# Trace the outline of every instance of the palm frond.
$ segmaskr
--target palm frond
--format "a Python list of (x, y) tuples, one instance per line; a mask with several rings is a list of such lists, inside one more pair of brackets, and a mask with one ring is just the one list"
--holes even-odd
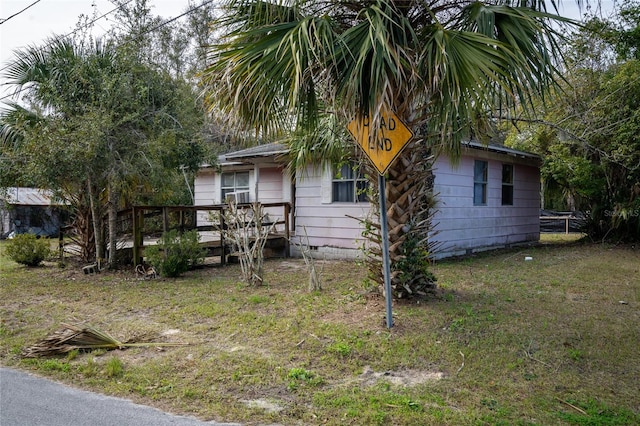
[[(261, 135), (288, 133), (305, 129), (312, 134), (319, 126), (325, 107), (340, 113), (342, 117), (371, 116), (374, 128), (381, 112), (391, 109), (415, 125), (428, 130), (426, 135), (438, 135), (444, 149), (455, 156), (459, 151), (459, 141), (470, 134), (473, 124), (495, 107), (512, 108), (519, 105), (533, 109), (532, 98), (543, 94), (561, 78), (557, 63), (562, 59), (558, 42), (559, 34), (549, 21), (570, 22), (547, 11), (548, 1), (508, 0), (491, 2), (403, 2), (376, 0), (366, 2), (229, 0), (227, 12), (222, 20), (223, 42), (210, 50), (212, 64), (204, 73), (205, 95), (212, 108), (234, 117)], [(557, 2), (550, 1), (552, 8), (557, 11)]]
[(75, 325), (63, 323), (63, 329), (55, 332), (45, 338), (34, 345), (24, 350), (22, 354), (26, 358), (55, 356), (62, 355), (74, 350), (88, 351), (100, 349), (108, 350), (121, 349), (128, 347), (151, 346), (181, 346), (185, 343), (171, 343), (167, 342), (161, 343), (145, 342), (141, 343), (131, 342), (122, 342), (116, 339), (107, 333), (89, 325)]
[[(267, 7), (266, 2), (239, 2), (229, 4), (237, 13), (221, 21), (231, 29), (223, 43), (213, 46), (210, 52), (213, 64), (201, 74), (206, 88), (205, 99), (211, 108), (241, 119), (246, 128), (254, 128), (259, 135), (278, 135), (284, 130), (292, 130), (298, 126), (312, 128), (317, 123), (318, 111), (316, 83), (319, 75), (323, 70), (316, 65), (321, 62), (325, 47), (333, 45), (334, 36), (330, 21), (322, 17), (303, 17), (296, 12), (294, 7), (287, 8), (281, 4)], [(256, 3), (253, 7), (247, 3)], [(251, 15), (248, 11), (253, 11), (255, 15)]]
[[(289, 151), (287, 159), (287, 169), (292, 173), (297, 173), (302, 172), (307, 165), (312, 164), (322, 164), (326, 162), (337, 164), (352, 156), (354, 151), (354, 147), (347, 135), (346, 126), (339, 118), (338, 114), (324, 114), (320, 119), (319, 123), (314, 132), (302, 130), (291, 135), (283, 141), (289, 146)], [(305, 176), (301, 173), (301, 178)]]
[(35, 112), (31, 111), (16, 103), (9, 103), (7, 108), (0, 109), (0, 147), (4, 148), (15, 147), (23, 140), (25, 129), (34, 127), (41, 118)]
[(413, 47), (417, 46), (419, 42), (409, 19), (389, 2), (371, 2), (371, 4), (360, 11), (357, 22), (341, 34), (335, 53), (335, 82), (337, 95), (343, 102), (342, 107), (352, 111), (354, 115), (371, 115), (375, 119), (385, 109), (407, 99), (412, 86), (416, 83), (416, 76), (411, 66), (414, 61)]
[(466, 8), (462, 17), (461, 27), (468, 31), (474, 31), (501, 42), (497, 47), (507, 60), (505, 74), (512, 80), (509, 85), (511, 93), (517, 97), (517, 101), (526, 108), (532, 107), (531, 100), (535, 95), (544, 96), (548, 89), (557, 87), (557, 82), (562, 80), (562, 75), (558, 68), (563, 59), (560, 46), (563, 36), (551, 23), (576, 24), (572, 20), (547, 12), (543, 1), (530, 6), (510, 7), (506, 1), (507, 5), (474, 5)]

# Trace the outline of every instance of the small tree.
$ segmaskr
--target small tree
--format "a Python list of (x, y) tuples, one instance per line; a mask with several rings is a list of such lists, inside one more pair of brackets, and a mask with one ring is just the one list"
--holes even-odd
[(315, 264), (315, 260), (312, 255), (307, 232), (305, 227), (303, 225), (304, 235), (304, 240), (301, 239), (300, 242), (293, 242), (298, 247), (307, 267), (309, 275), (309, 284), (308, 288), (310, 292), (322, 290), (320, 275), (317, 269)]
[(263, 277), (264, 249), (269, 235), (275, 227), (275, 222), (265, 226), (266, 215), (260, 203), (253, 203), (248, 207), (239, 207), (235, 201), (230, 200), (227, 208), (224, 212), (224, 226), (219, 227), (222, 237), (232, 243), (234, 251), (238, 253), (239, 260), (241, 267), (243, 281), (252, 286), (258, 286), (263, 284)]
[(18, 263), (32, 267), (40, 265), (45, 259), (51, 255), (50, 242), (48, 238), (42, 238), (38, 239), (35, 234), (27, 233), (29, 234), (18, 234), (13, 239), (9, 240), (6, 246), (6, 251), (9, 258)]

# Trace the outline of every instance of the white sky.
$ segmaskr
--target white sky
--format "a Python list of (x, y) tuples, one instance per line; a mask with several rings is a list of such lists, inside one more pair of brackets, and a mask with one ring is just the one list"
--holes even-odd
[[(5, 67), (7, 63), (12, 57), (14, 50), (31, 45), (42, 45), (45, 40), (53, 35), (66, 35), (73, 31), (80, 15), (84, 14), (90, 17), (103, 15), (117, 7), (108, 0), (41, 0), (30, 8), (5, 22), (1, 22), (35, 2), (35, 0), (0, 0), (0, 45), (0, 70)], [(152, 14), (168, 19), (182, 14), (188, 6), (188, 0), (150, 0)], [(113, 13), (95, 22), (94, 33), (98, 35), (104, 33), (112, 24)], [(4, 79), (0, 77), (0, 95), (5, 95)]]
[[(13, 49), (15, 49), (34, 44), (40, 45), (44, 40), (53, 35), (67, 34), (73, 31), (78, 20), (79, 15), (84, 14), (92, 17), (95, 9), (98, 17), (112, 10), (117, 6), (107, 0), (41, 0), (25, 11), (7, 21), (0, 24), (0, 63), (3, 67), (11, 57)], [(150, 0), (152, 14), (168, 18), (177, 16), (185, 10), (188, 4), (188, 0)], [(36, 0), (0, 0), (0, 22), (31, 4)], [(111, 25), (113, 13), (95, 22), (95, 31), (106, 31)]]
[[(74, 29), (80, 14), (93, 16), (95, 9), (99, 17), (115, 8), (114, 4), (107, 0), (41, 0), (30, 8), (5, 22), (1, 22), (33, 3), (36, 0), (0, 0), (0, 46), (0, 70), (11, 59), (13, 50), (30, 45), (40, 45), (46, 39), (54, 34), (58, 35), (70, 33)], [(152, 7), (152, 13), (166, 18), (172, 18), (182, 13), (188, 5), (188, 0), (149, 0)], [(560, 14), (574, 18), (579, 18), (580, 14), (575, 0), (561, 0)], [(96, 22), (94, 31), (101, 32), (105, 31), (111, 26), (110, 15)], [(601, 0), (600, 2), (604, 15), (613, 9), (614, 0)], [(4, 91), (2, 86), (4, 82), (0, 78), (0, 95)], [(590, 0), (592, 4), (596, 1)]]

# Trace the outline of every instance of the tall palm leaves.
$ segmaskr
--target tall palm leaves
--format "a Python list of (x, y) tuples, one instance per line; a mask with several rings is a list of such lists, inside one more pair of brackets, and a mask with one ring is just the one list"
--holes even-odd
[[(16, 52), (13, 59), (4, 70), (4, 76), (29, 107), (23, 107), (15, 103), (9, 105), (0, 118), (2, 125), (3, 155), (12, 157), (11, 162), (20, 164), (21, 169), (15, 176), (29, 179), (29, 183), (56, 190), (74, 206), (76, 219), (84, 224), (77, 227), (88, 234), (78, 236), (83, 242), (94, 241), (96, 245), (81, 244), (83, 250), (81, 256), (87, 260), (94, 256), (103, 257), (102, 251), (103, 241), (99, 238), (102, 213), (97, 202), (92, 202), (90, 211), (87, 198), (97, 198), (98, 189), (90, 181), (98, 181), (103, 172), (104, 159), (95, 155), (101, 142), (101, 132), (88, 117), (93, 114), (100, 103), (99, 89), (103, 76), (112, 72), (115, 54), (100, 43), (81, 48), (68, 39), (53, 38), (43, 47), (31, 46)], [(85, 216), (88, 210), (95, 223), (90, 227)], [(12, 150), (6, 146), (11, 140), (15, 144)], [(9, 178), (2, 176), (4, 182)]]
[[(271, 134), (297, 126), (318, 123), (317, 116), (327, 110), (340, 112), (348, 119), (357, 113), (379, 113), (385, 106), (423, 118), (430, 117), (429, 123), (449, 123), (450, 130), (444, 134), (456, 136), (463, 123), (468, 123), (478, 109), (495, 104), (496, 96), (503, 100), (522, 102), (557, 79), (557, 71), (552, 60), (558, 56), (557, 46), (553, 43), (554, 30), (545, 20), (553, 16), (529, 7), (511, 7), (508, 2), (498, 6), (479, 2), (439, 1), (372, 1), (350, 2), (328, 1), (279, 1), (231, 0), (226, 3), (227, 13), (217, 24), (224, 30), (223, 41), (210, 50), (211, 67), (204, 71), (205, 82), (212, 83), (205, 93), (210, 104), (232, 114), (262, 134)], [(545, 2), (533, 2), (542, 9)]]
[[(478, 133), (490, 125), (489, 111), (496, 107), (530, 106), (532, 97), (542, 93), (560, 78), (556, 63), (560, 55), (555, 39), (558, 35), (549, 21), (563, 19), (548, 13), (546, 3), (556, 8), (557, 2), (517, 0), (491, 1), (464, 1), (442, 0), (421, 1), (377, 0), (356, 1), (262, 0), (227, 0), (225, 16), (217, 23), (223, 33), (222, 42), (210, 49), (210, 67), (203, 72), (206, 98), (212, 109), (219, 109), (262, 136), (277, 135), (295, 130), (311, 133), (323, 128), (322, 115), (334, 114), (343, 127), (354, 117), (371, 115), (374, 130), (384, 110), (393, 109), (418, 135), (413, 146), (422, 154), (408, 153), (390, 171), (388, 192), (397, 193), (397, 202), (413, 200), (402, 208), (391, 199), (390, 211), (403, 211), (402, 215), (389, 218), (400, 223), (408, 221), (424, 223), (413, 210), (429, 203), (418, 201), (429, 192), (414, 181), (433, 182), (432, 178), (406, 174), (406, 167), (418, 158), (430, 158), (432, 149), (458, 156), (461, 140)], [(406, 237), (401, 230), (395, 245), (400, 260), (402, 243)], [(430, 175), (429, 167), (422, 171)]]

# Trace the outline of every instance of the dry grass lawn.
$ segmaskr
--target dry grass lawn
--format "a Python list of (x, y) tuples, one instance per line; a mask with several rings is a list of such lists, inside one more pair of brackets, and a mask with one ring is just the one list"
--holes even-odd
[[(394, 303), (395, 327), (385, 329), (384, 300), (365, 291), (365, 270), (354, 262), (326, 262), (322, 267), (323, 291), (309, 294), (304, 262), (294, 259), (266, 262), (266, 286), (250, 289), (239, 282), (237, 266), (198, 269), (179, 279), (139, 280), (131, 270), (87, 276), (74, 266), (59, 269), (55, 263), (28, 270), (0, 256), (0, 363), (89, 389), (205, 419), (252, 424), (312, 425), (318, 424), (473, 425), (640, 425), (640, 249), (600, 245), (562, 244), (560, 238), (540, 246), (441, 262), (433, 267), (442, 291), (437, 299)], [(68, 323), (87, 322), (123, 341), (186, 342), (188, 346), (145, 347), (86, 353), (71, 352), (67, 357), (25, 359), (21, 351)]]

